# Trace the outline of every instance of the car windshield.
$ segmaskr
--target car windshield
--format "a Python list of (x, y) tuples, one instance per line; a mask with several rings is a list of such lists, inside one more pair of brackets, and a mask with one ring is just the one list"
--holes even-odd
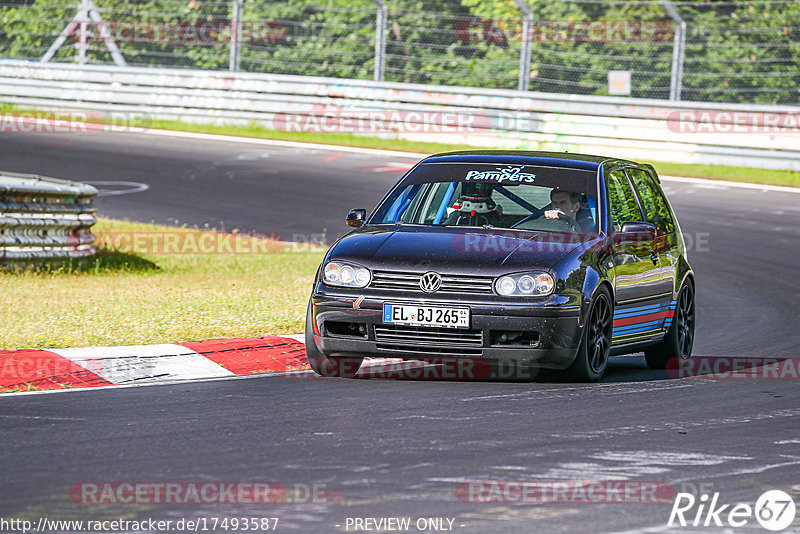
[(596, 172), (589, 170), (553, 167), (464, 163), (460, 164), (420, 164), (404, 179), (380, 205), (371, 219), (370, 224), (408, 224), (440, 226), (490, 227), (495, 228), (546, 231), (589, 232), (597, 229)]

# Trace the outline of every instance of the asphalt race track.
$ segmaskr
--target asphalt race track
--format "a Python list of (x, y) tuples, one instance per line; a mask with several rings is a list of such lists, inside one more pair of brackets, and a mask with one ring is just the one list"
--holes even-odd
[[(347, 518), (411, 517), (413, 533), (417, 518), (453, 519), (451, 531), (469, 533), (538, 532), (715, 532), (720, 528), (667, 526), (673, 498), (660, 503), (577, 502), (534, 504), (476, 502), (458, 491), (465, 481), (644, 481), (670, 485), (673, 492), (719, 494), (719, 504), (753, 503), (766, 489), (790, 492), (800, 508), (800, 391), (797, 376), (780, 379), (679, 379), (646, 369), (642, 356), (612, 359), (606, 378), (600, 384), (425, 381), (374, 379), (354, 380), (266, 377), (129, 388), (0, 397), (0, 517), (65, 519), (279, 517), (278, 532), (356, 532)], [(414, 158), (126, 133), (110, 135), (0, 135), (1, 169), (96, 182), (130, 182), (100, 185), (99, 213), (110, 217), (276, 233), (289, 240), (311, 239), (325, 231), (328, 243), (345, 231), (344, 216), (350, 207), (372, 207)], [(694, 357), (798, 357), (800, 305), (800, 194), (665, 181), (665, 186), (687, 238), (697, 279), (698, 327)], [(74, 483), (103, 482), (258, 482), (282, 484), (293, 501), (273, 505), (75, 504), (67, 491)], [(735, 532), (765, 532), (754, 518)], [(318, 488), (318, 498), (308, 498), (306, 488)], [(800, 514), (790, 529), (800, 530)], [(697, 506), (685, 515), (693, 521)]]

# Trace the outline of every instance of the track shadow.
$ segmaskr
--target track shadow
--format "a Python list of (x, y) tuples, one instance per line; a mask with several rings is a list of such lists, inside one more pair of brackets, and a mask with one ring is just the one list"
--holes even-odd
[(32, 273), (57, 275), (62, 274), (80, 274), (121, 273), (125, 272), (136, 273), (158, 271), (160, 268), (156, 263), (141, 256), (134, 254), (105, 249), (100, 249), (95, 255), (84, 258), (40, 259), (24, 260), (10, 260), (0, 262), (0, 272), (13, 273)]
[[(381, 379), (421, 381), (425, 380), (444, 381), (481, 381), (504, 382), (561, 383), (575, 383), (563, 372), (541, 370), (530, 368), (516, 369), (509, 365), (491, 364), (484, 360), (473, 358), (448, 358), (438, 363), (430, 363), (414, 360), (403, 361), (383, 359), (367, 359), (355, 378), (360, 379)], [(651, 381), (656, 380), (666, 380), (671, 378), (666, 371), (649, 369), (646, 365), (643, 355), (632, 355), (611, 359), (602, 383)]]
[[(763, 379), (800, 378), (800, 358), (782, 357), (707, 356), (697, 355), (686, 361), (671, 360), (663, 371), (648, 368), (642, 353), (611, 358), (604, 377), (599, 383), (625, 383), (689, 379)], [(530, 369), (519, 372), (509, 367), (497, 366), (480, 359), (450, 358), (434, 364), (411, 360), (407, 361), (379, 359), (370, 361), (363, 366), (355, 379), (366, 379), (460, 381), (526, 382), (539, 383), (577, 383), (562, 372)]]

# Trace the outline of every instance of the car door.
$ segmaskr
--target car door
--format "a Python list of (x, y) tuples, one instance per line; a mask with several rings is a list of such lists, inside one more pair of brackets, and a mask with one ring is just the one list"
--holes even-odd
[[(642, 223), (650, 222), (625, 169), (618, 169), (609, 173), (607, 178), (613, 249), (613, 277), (615, 288), (615, 303), (612, 341), (616, 344), (622, 344), (640, 341), (659, 336), (662, 332), (672, 293), (664, 290), (660, 261), (656, 251), (658, 244), (658, 232), (646, 231)], [(624, 227), (628, 227), (638, 222), (638, 228), (632, 231), (623, 232)]]
[(647, 170), (640, 168), (628, 168), (627, 172), (637, 194), (646, 220), (656, 227), (656, 238), (654, 243), (653, 252), (658, 256), (660, 274), (658, 286), (658, 292), (668, 294), (670, 301), (676, 286), (677, 268), (679, 257), (678, 237), (673, 215), (663, 192), (654, 176)]

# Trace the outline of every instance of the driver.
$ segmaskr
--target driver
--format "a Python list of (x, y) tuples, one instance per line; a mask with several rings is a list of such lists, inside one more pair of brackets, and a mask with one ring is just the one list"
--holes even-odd
[(565, 215), (576, 222), (579, 230), (589, 230), (594, 226), (594, 222), (586, 212), (581, 210), (582, 195), (579, 193), (556, 189), (550, 191), (551, 205), (551, 209), (544, 212), (543, 218), (552, 219), (558, 219), (560, 214)]

